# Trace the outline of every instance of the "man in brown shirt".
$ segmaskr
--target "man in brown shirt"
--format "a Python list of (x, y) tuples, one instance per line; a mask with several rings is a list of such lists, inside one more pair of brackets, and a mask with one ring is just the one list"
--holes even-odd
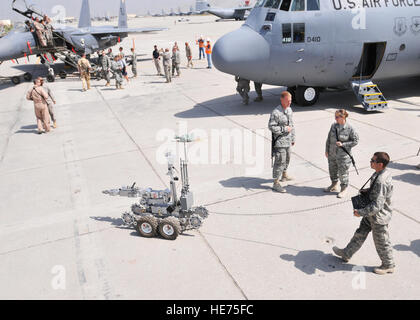
[(28, 92), (26, 96), (27, 100), (34, 101), (34, 108), (37, 121), (38, 131), (39, 134), (45, 133), (50, 131), (50, 123), (48, 107), (47, 103), (48, 95), (46, 91), (41, 87), (41, 83), (39, 79), (34, 80), (34, 87), (30, 90)]

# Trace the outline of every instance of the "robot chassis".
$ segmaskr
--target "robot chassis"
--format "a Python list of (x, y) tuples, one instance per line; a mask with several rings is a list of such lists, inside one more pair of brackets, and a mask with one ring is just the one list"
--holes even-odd
[(168, 154), (168, 173), (170, 180), (170, 189), (163, 190), (143, 189), (138, 188), (135, 183), (131, 186), (123, 187), (119, 189), (106, 190), (102, 193), (114, 196), (120, 196), (134, 198), (140, 198), (139, 202), (132, 205), (131, 212), (123, 212), (122, 217), (124, 225), (135, 228), (142, 237), (151, 238), (159, 235), (168, 240), (173, 240), (177, 239), (178, 235), (186, 231), (199, 229), (209, 214), (207, 209), (201, 206), (194, 207), (193, 193), (190, 190), (187, 159), (186, 144), (193, 141), (189, 136), (175, 137), (176, 141), (184, 144), (185, 160), (180, 159), (180, 171), (182, 188), (179, 199), (177, 195), (176, 183), (180, 179), (174, 175), (178, 172)]

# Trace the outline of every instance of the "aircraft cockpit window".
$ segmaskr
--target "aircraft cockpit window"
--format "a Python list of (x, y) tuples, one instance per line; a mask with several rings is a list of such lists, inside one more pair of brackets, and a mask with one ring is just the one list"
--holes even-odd
[(266, 4), (265, 2), (265, 7), (267, 8), (271, 8), (272, 7), (274, 2), (276, 1), (274, 0), (267, 0)]
[(305, 9), (305, 0), (294, 0), (293, 5), (292, 3), (291, 11), (304, 11)]
[(282, 0), (275, 0), (273, 3), (272, 8), (274, 9), (278, 9), (280, 5), (281, 1)]
[(264, 3), (266, 0), (258, 0), (255, 5), (256, 8), (261, 7), (262, 7)]
[(266, 16), (266, 19), (264, 20), (269, 21), (274, 21), (275, 19), (276, 13), (274, 12), (268, 12)]
[(320, 10), (320, 0), (307, 0), (307, 10), (309, 11), (313, 11)]
[(292, 31), (291, 24), (289, 23), (285, 24), (282, 24), (282, 33), (283, 31), (282, 42), (283, 44), (287, 44), (292, 42)]
[(305, 23), (296, 23), (294, 24), (293, 25), (293, 42), (296, 43), (301, 43), (305, 42)]
[(280, 10), (287, 11), (289, 11), (291, 3), (291, 0), (284, 0), (281, 5)]

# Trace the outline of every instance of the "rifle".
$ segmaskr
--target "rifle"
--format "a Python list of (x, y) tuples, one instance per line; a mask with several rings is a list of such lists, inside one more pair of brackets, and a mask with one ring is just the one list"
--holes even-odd
[[(354, 158), (347, 149), (343, 146), (339, 147), (351, 158), (352, 164), (356, 171), (357, 175), (359, 175), (359, 172), (357, 168), (356, 163)], [(337, 142), (341, 142), (342, 143), (339, 139), (339, 137), (337, 127), (336, 130), (335, 130)]]

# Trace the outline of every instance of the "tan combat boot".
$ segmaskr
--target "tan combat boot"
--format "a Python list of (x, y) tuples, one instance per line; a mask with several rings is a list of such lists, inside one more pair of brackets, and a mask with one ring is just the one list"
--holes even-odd
[(108, 87), (110, 86), (110, 83), (108, 81), (105, 86)]
[(332, 184), (328, 187), (324, 189), (324, 192), (338, 192), (339, 190), (338, 186), (338, 182), (332, 182)]
[(57, 128), (57, 124), (55, 120), (53, 123), (53, 128), (56, 129)]
[(287, 172), (284, 172), (282, 177), (281, 181), (284, 182), (292, 181), (294, 179), (290, 176), (289, 176)]
[(345, 250), (341, 249), (337, 248), (339, 247), (334, 246), (333, 248), (333, 252), (345, 262), (347, 262), (350, 260), (345, 256), (344, 251)]
[(274, 182), (273, 187), (273, 191), (276, 192), (281, 193), (285, 193), (287, 192), (285, 188), (281, 186), (279, 179), (276, 179)]
[(347, 191), (348, 187), (341, 187), (341, 189), (340, 193), (336, 196), (341, 199), (346, 197), (347, 193)]
[(376, 274), (381, 275), (390, 274), (394, 273), (395, 269), (395, 267), (389, 268), (381, 266), (380, 267), (374, 268), (373, 272)]

